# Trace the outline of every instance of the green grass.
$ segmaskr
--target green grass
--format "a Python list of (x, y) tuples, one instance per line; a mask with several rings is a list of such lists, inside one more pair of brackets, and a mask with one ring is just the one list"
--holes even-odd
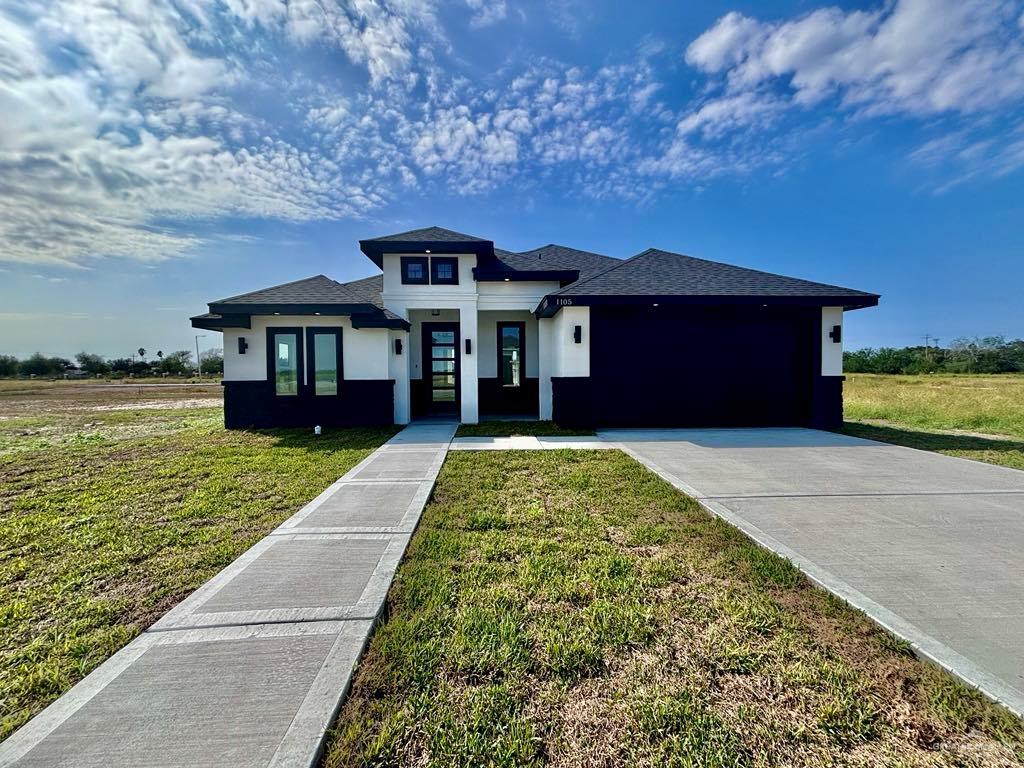
[(519, 436), (570, 436), (595, 435), (594, 430), (560, 427), (551, 421), (525, 421), (486, 421), (476, 424), (460, 424), (455, 437), (496, 437)]
[[(393, 434), (393, 429), (328, 431), (317, 439), (309, 431), (226, 432), (220, 407), (83, 412), (72, 398), (73, 408), (31, 414), (30, 402), (0, 399), (0, 433), (0, 739), (8, 734), (89, 672)], [(107, 395), (107, 402), (132, 403), (133, 395)]]
[(1024, 375), (1008, 374), (995, 376), (975, 375), (946, 375), (888, 376), (857, 373), (847, 375), (844, 387), (844, 416), (849, 421), (884, 421), (894, 425), (935, 430), (960, 430), (1024, 438)]
[(377, 628), (331, 736), (325, 760), (326, 766), (507, 766), (1008, 765), (1024, 758), (1024, 724), (909, 654), (907, 647), (841, 601), (809, 585), (791, 564), (757, 546), (619, 451), (451, 453), (389, 595), (385, 618)]
[(1024, 469), (1024, 376), (1012, 375), (989, 376), (951, 375), (889, 376), (862, 374), (849, 374), (844, 389), (844, 432), (852, 435), (1020, 469)]

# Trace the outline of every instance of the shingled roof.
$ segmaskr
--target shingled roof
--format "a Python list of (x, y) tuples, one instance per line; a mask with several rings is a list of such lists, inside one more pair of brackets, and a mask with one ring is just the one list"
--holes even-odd
[(364, 303), (351, 292), (348, 286), (320, 274), (315, 276), (214, 301), (210, 305), (233, 304), (283, 304), (298, 303), (341, 304)]
[(354, 327), (408, 327), (407, 321), (384, 307), (382, 296), (383, 276), (378, 275), (346, 283), (338, 282), (321, 274), (315, 276), (219, 300), (209, 304), (210, 312), (191, 318), (194, 326), (211, 329), (230, 327), (249, 327), (248, 315), (275, 312), (286, 314), (290, 312), (306, 314), (313, 311), (320, 313), (350, 315)]
[(534, 272), (555, 271), (573, 271), (578, 273), (577, 279), (583, 279), (594, 275), (620, 263), (621, 259), (554, 244), (550, 244), (532, 250), (519, 253), (495, 249), (495, 260), (492, 270), (497, 273), (504, 271)]
[(868, 306), (877, 303), (878, 295), (859, 291), (697, 258), (652, 248), (585, 279), (580, 280), (556, 292), (556, 296), (721, 297), (833, 299), (843, 306)]
[[(539, 316), (551, 316), (568, 303), (575, 305), (633, 303), (640, 301), (665, 301), (669, 303), (778, 303), (856, 308), (876, 305), (879, 298), (876, 294), (716, 262), (652, 248), (626, 260), (554, 244), (518, 253), (494, 248), (492, 241), (433, 226), (361, 241), (360, 248), (380, 266), (384, 253), (399, 253), (411, 245), (439, 253), (476, 253), (480, 258), (473, 276), (479, 280), (530, 280), (559, 281), (564, 287), (545, 298), (537, 309)], [(250, 314), (316, 313), (350, 315), (355, 327), (407, 327), (409, 323), (383, 306), (382, 295), (382, 274), (342, 284), (323, 274), (211, 302), (209, 313), (192, 318), (194, 326), (206, 328), (247, 327)]]

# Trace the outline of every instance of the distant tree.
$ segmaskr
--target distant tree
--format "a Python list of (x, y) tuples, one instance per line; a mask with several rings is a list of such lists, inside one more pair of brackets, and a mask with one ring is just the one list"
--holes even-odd
[(207, 349), (201, 355), (201, 367), (204, 374), (223, 374), (224, 368), (224, 363), (222, 350), (218, 349)]
[(999, 373), (1019, 371), (1024, 372), (1024, 340), (1006, 341), (1001, 335), (978, 338), (959, 338), (953, 341), (948, 349), (928, 346), (920, 347), (865, 349), (844, 352), (844, 370), (849, 373), (914, 374), (937, 372), (964, 373)]
[(165, 355), (158, 365), (156, 370), (169, 375), (184, 375), (191, 371), (192, 367), (191, 359), (192, 353), (186, 350), (179, 350)]
[(19, 364), (19, 372), (23, 375), (34, 376), (52, 376), (61, 374), (66, 370), (73, 367), (72, 363), (64, 358), (54, 357), (46, 357), (37, 352)]
[(141, 347), (137, 350), (137, 352), (140, 358), (145, 359), (146, 355), (146, 351), (145, 348)]
[(19, 368), (19, 362), (17, 358), (11, 355), (0, 355), (0, 376), (13, 376), (17, 375)]
[(75, 357), (79, 367), (87, 374), (92, 375), (99, 375), (108, 373), (111, 369), (110, 365), (105, 361), (103, 357), (97, 354), (87, 353), (83, 351), (77, 354)]
[(163, 358), (163, 352), (160, 350), (158, 350), (156, 354), (157, 358), (160, 360), (164, 359)]
[(110, 361), (109, 364), (111, 371), (118, 373), (128, 373), (132, 371), (133, 361), (129, 358), (117, 358)]

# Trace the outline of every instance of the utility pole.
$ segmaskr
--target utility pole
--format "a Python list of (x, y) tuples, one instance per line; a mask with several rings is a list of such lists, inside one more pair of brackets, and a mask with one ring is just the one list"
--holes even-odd
[(197, 365), (198, 375), (200, 380), (202, 379), (201, 362), (200, 354), (199, 349), (199, 338), (205, 338), (205, 335), (196, 335), (195, 338)]

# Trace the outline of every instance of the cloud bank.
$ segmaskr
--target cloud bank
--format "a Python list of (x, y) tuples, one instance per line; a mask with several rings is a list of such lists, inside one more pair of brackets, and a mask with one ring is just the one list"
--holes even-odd
[[(405, 194), (485, 195), (501, 190), (561, 189), (596, 199), (646, 200), (670, 190), (787, 162), (787, 132), (835, 116), (851, 121), (902, 120), (932, 125), (933, 134), (912, 153), (921, 168), (946, 168), (949, 183), (1014, 172), (1024, 165), (1024, 131), (1019, 120), (993, 121), (996, 114), (1015, 114), (1024, 99), (1024, 7), (1018, 2), (967, 0), (902, 0), (863, 12), (824, 7), (793, 19), (762, 20), (731, 12), (694, 40), (648, 45), (599, 66), (574, 66), (543, 54), (475, 76), (469, 75), (442, 20), (455, 11), (427, 0), (60, 0), (0, 4), (0, 261), (84, 267), (108, 256), (153, 261), (189, 253), (202, 243), (202, 225), (242, 218), (300, 222), (365, 217)], [(463, 27), (471, 33), (526, 22), (502, 0), (462, 0)], [(681, 96), (676, 80), (696, 77), (693, 93)]]

